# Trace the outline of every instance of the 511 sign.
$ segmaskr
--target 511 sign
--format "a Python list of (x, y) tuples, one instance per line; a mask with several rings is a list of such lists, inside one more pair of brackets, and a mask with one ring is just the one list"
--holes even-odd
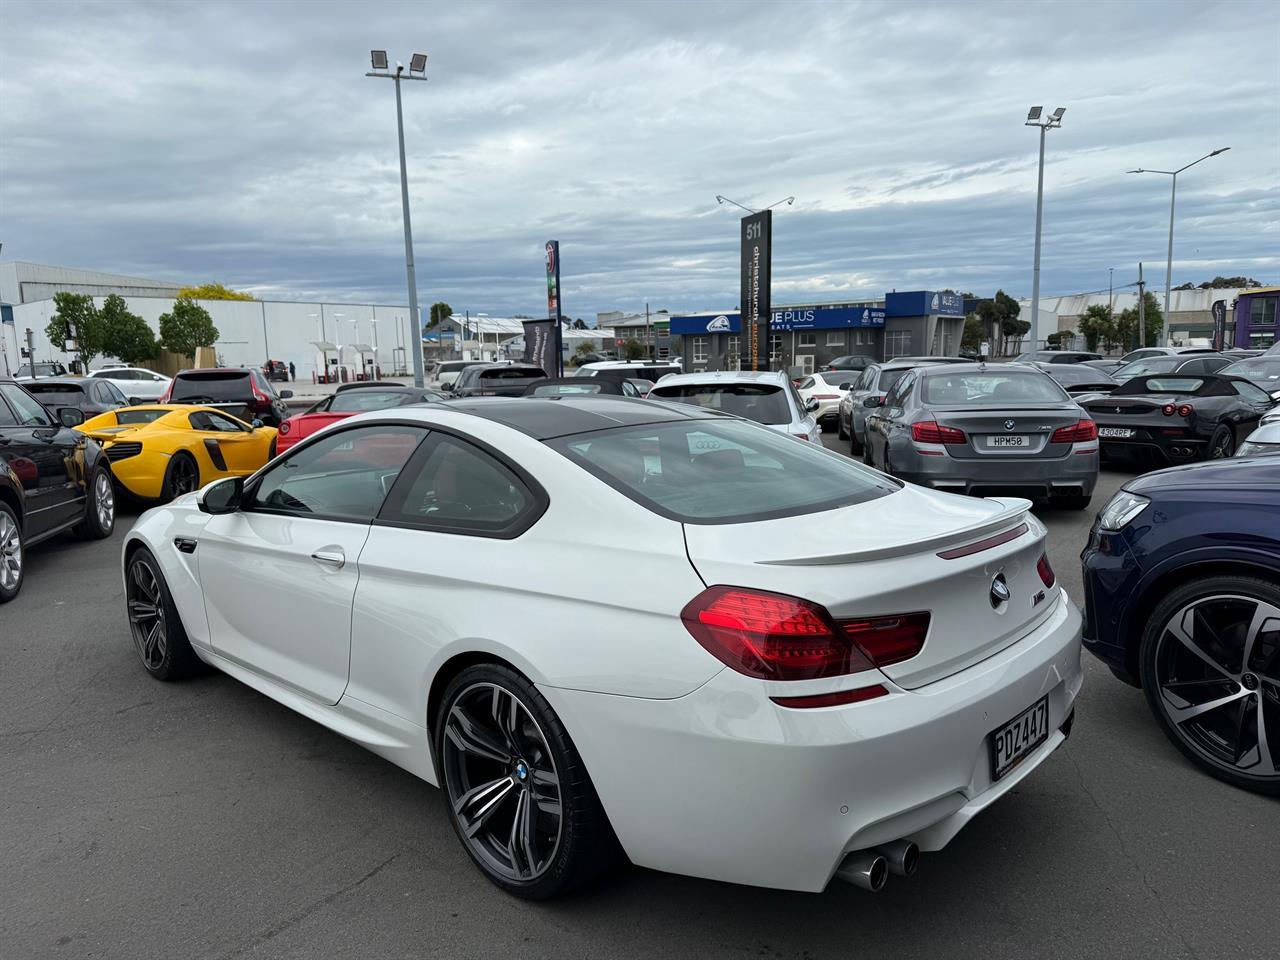
[(742, 218), (740, 308), (742, 317), (741, 366), (743, 370), (761, 371), (769, 369), (769, 354), (771, 307), (770, 300), (771, 258), (771, 230), (772, 214), (769, 209)]

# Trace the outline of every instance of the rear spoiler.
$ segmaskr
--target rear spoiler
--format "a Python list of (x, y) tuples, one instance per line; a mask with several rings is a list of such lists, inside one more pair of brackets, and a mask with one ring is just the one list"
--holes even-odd
[(766, 560), (757, 562), (767, 565), (792, 566), (812, 566), (846, 564), (877, 561), (929, 552), (940, 553), (948, 548), (976, 542), (1000, 533), (1023, 522), (1031, 505), (1030, 501), (1020, 498), (988, 498), (1002, 507), (999, 513), (981, 522), (934, 537), (886, 547), (881, 547), (842, 554), (779, 560)]

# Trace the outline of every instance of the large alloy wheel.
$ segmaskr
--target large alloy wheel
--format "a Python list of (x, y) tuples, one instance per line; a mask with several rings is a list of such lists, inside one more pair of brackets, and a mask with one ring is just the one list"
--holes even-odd
[(1241, 787), (1267, 793), (1280, 793), (1280, 588), (1259, 579), (1219, 577), (1198, 581), (1176, 591), (1155, 609), (1143, 643), (1143, 683), (1149, 703), (1169, 737), (1192, 760), (1213, 775)]
[(131, 554), (126, 569), (126, 598), (129, 623), (134, 645), (144, 667), (150, 675), (161, 680), (178, 679), (196, 672), (199, 665), (155, 557), (144, 547)]
[(1222, 424), (1212, 436), (1208, 448), (1208, 459), (1224, 459), (1232, 457), (1234, 450), (1234, 440), (1230, 427)]
[(23, 576), (23, 544), (21, 527), (15, 514), (7, 504), (0, 502), (0, 603), (4, 603), (16, 597), (21, 587)]
[(100, 466), (95, 472), (90, 484), (84, 520), (74, 528), (75, 535), (83, 539), (101, 539), (110, 536), (114, 529), (116, 506), (113, 481), (110, 473), (104, 466)]
[(616, 844), (578, 754), (548, 703), (528, 681), (506, 667), (485, 664), (463, 670), (447, 689), (437, 724), (437, 752), (447, 812), (469, 855), (490, 879), (505, 890), (527, 899), (544, 899), (568, 891), (599, 872), (611, 860)]
[(198, 489), (200, 484), (199, 467), (189, 454), (177, 453), (171, 459), (164, 480), (162, 498), (167, 501)]

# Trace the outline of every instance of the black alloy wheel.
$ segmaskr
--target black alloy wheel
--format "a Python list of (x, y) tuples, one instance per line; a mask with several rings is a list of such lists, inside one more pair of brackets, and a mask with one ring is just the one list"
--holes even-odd
[(200, 482), (198, 466), (188, 453), (177, 453), (171, 459), (165, 477), (162, 497), (166, 500), (170, 500), (199, 488)]
[(1208, 460), (1231, 458), (1234, 453), (1234, 441), (1230, 427), (1222, 424), (1213, 434), (1209, 444)]
[(505, 890), (526, 899), (544, 899), (564, 893), (602, 871), (615, 856), (616, 842), (574, 746), (550, 706), (527, 680), (504, 666), (484, 664), (462, 670), (446, 691), (437, 724), (437, 755), (446, 810), (469, 855), (489, 879)]
[(199, 662), (193, 651), (155, 557), (144, 547), (131, 554), (126, 570), (126, 599), (129, 624), (135, 648), (147, 672), (158, 680), (171, 680), (190, 675), (198, 670)]
[(1143, 685), (1149, 703), (1167, 734), (1183, 753), (1210, 774), (1241, 787), (1263, 793), (1280, 794), (1280, 588), (1265, 581), (1239, 577), (1217, 577), (1193, 582), (1174, 592), (1154, 610), (1143, 641), (1142, 658)]

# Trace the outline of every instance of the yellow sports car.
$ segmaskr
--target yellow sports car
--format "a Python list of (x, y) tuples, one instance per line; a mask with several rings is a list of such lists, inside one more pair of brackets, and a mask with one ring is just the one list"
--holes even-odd
[(248, 476), (265, 464), (275, 452), (276, 428), (250, 425), (215, 408), (178, 404), (156, 404), (120, 408), (89, 419), (77, 429), (101, 443), (115, 479), (125, 491), (140, 499), (166, 502), (216, 479), (232, 476)]

